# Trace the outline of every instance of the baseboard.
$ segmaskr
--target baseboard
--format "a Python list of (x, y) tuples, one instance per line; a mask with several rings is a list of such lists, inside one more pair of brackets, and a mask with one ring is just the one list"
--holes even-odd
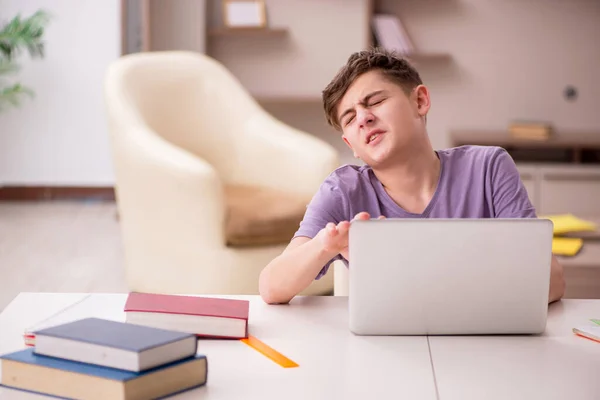
[(0, 201), (40, 201), (63, 200), (84, 200), (107, 201), (115, 201), (114, 187), (89, 187), (67, 186), (0, 186)]

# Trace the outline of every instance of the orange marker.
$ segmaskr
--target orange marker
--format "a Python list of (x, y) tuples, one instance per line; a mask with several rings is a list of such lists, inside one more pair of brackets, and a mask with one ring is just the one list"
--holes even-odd
[(292, 368), (300, 366), (293, 361), (283, 355), (253, 336), (249, 335), (248, 338), (241, 339), (242, 342), (258, 351), (275, 362), (281, 366), (285, 368)]

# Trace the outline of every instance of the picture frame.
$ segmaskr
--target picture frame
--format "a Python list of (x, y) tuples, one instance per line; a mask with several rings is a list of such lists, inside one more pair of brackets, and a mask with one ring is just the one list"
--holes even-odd
[(240, 28), (265, 28), (267, 25), (266, 19), (265, 2), (264, 0), (222, 0), (223, 18), (223, 23), (225, 27), (233, 29)]

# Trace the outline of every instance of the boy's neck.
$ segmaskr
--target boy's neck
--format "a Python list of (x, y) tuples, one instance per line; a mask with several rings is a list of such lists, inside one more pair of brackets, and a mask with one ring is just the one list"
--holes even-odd
[(430, 143), (424, 143), (423, 145), (406, 152), (398, 161), (382, 169), (373, 169), (373, 171), (384, 187), (386, 191), (395, 202), (409, 212), (420, 213), (426, 208), (433, 196), (436, 190), (439, 178), (441, 168), (439, 159), (436, 152), (432, 148)]

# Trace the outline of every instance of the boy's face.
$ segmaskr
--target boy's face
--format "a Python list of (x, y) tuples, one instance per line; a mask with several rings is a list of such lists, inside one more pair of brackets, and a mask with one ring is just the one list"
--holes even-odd
[(344, 95), (337, 109), (337, 116), (343, 133), (342, 137), (345, 142), (353, 151), (355, 156), (372, 167), (384, 166), (395, 157), (402, 156), (403, 151), (410, 151), (411, 144), (425, 133), (424, 118), (429, 108), (429, 95), (427, 89), (422, 85), (415, 88), (408, 97), (399, 85), (385, 78), (377, 71), (370, 71), (357, 78)]

